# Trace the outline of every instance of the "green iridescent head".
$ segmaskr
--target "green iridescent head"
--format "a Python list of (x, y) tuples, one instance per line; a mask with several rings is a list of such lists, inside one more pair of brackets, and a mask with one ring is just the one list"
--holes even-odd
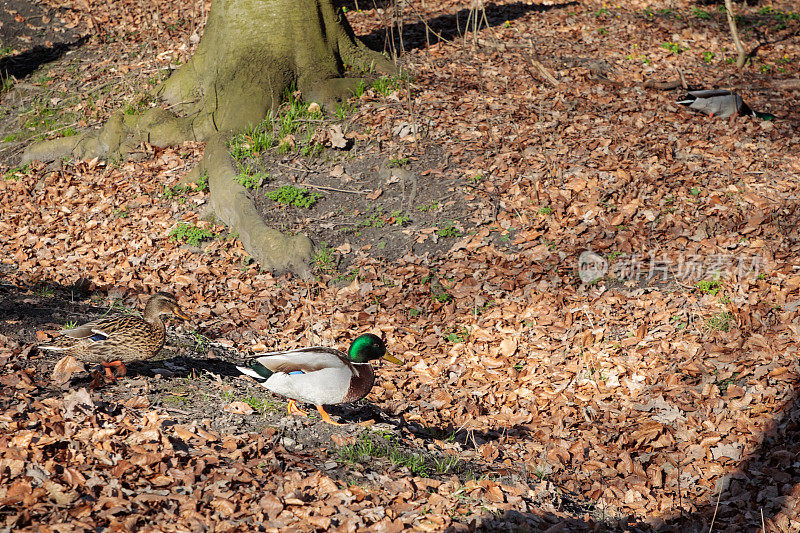
[(396, 364), (402, 364), (402, 361), (386, 353), (386, 347), (384, 341), (379, 337), (373, 334), (363, 334), (356, 338), (352, 343), (348, 352), (348, 357), (351, 362), (356, 363), (366, 363), (373, 360), (382, 358)]
[(386, 353), (386, 348), (385, 344), (381, 338), (373, 334), (364, 334), (357, 337), (352, 343), (348, 352), (348, 357), (352, 363), (365, 363), (383, 357)]

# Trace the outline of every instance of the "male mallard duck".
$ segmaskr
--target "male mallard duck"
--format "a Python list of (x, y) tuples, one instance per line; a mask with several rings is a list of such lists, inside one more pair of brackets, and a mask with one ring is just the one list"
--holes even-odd
[(773, 120), (777, 117), (771, 114), (759, 112), (752, 110), (742, 99), (737, 93), (726, 90), (711, 89), (713, 90), (700, 90), (690, 91), (680, 100), (677, 103), (707, 114), (721, 118), (726, 118), (735, 113), (752, 116), (765, 120)]
[(372, 334), (362, 334), (352, 342), (347, 354), (335, 349), (326, 347), (310, 347), (269, 353), (253, 358), (249, 367), (236, 367), (244, 374), (255, 378), (264, 387), (275, 393), (289, 398), (287, 409), (289, 413), (307, 416), (306, 412), (296, 406), (296, 401), (314, 404), (325, 422), (335, 425), (341, 425), (331, 419), (330, 415), (324, 410), (323, 405), (332, 405), (356, 401), (366, 396), (374, 384), (374, 371), (369, 361), (382, 358), (396, 364), (403, 364), (400, 360), (386, 353), (386, 347), (381, 338)]
[(113, 380), (117, 377), (111, 372), (111, 368), (120, 368), (120, 376), (126, 372), (124, 363), (153, 357), (162, 349), (165, 339), (165, 326), (160, 317), (163, 314), (173, 314), (182, 319), (189, 318), (180, 308), (175, 297), (167, 293), (159, 292), (151, 296), (145, 307), (142, 318), (128, 315), (120, 315), (105, 317), (82, 325), (72, 329), (65, 330), (49, 344), (40, 344), (39, 349), (61, 352), (65, 355), (70, 355), (80, 360), (92, 363), (100, 363), (105, 367), (107, 376)]

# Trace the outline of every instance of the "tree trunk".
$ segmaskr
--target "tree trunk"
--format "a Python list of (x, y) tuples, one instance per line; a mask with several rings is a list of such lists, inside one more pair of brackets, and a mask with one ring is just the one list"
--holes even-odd
[(302, 92), (304, 99), (330, 107), (339, 99), (347, 97), (359, 78), (342, 78), (345, 64), (365, 71), (373, 68), (384, 73), (395, 73), (394, 65), (356, 39), (341, 9), (331, 0), (214, 0), (201, 41), (193, 57), (158, 88), (157, 93), (169, 106), (170, 111), (156, 108), (138, 116), (115, 114), (101, 130), (31, 145), (22, 159), (49, 161), (65, 156), (87, 158), (123, 155), (143, 142), (158, 146), (176, 144), (186, 140), (208, 141), (201, 169), (209, 173), (212, 205), (217, 216), (239, 234), (246, 249), (265, 268), (305, 273), (312, 249), (310, 242), (305, 236), (288, 237), (266, 227), (259, 218), (244, 188), (233, 180), (236, 171), (225, 148), (225, 139), (234, 133), (256, 125), (264, 118), (269, 110), (277, 108), (286, 89), (294, 85)]
[(330, 106), (356, 86), (358, 79), (341, 77), (344, 63), (365, 70), (375, 67), (384, 72), (392, 72), (393, 66), (382, 56), (368, 49), (356, 39), (342, 11), (329, 0), (215, 0), (200, 44), (192, 59), (163, 84), (160, 93), (165, 100), (193, 118), (193, 128), (197, 137), (202, 139), (215, 132), (230, 133), (258, 123), (265, 117), (267, 111), (279, 105), (284, 90), (294, 83), (306, 100)]

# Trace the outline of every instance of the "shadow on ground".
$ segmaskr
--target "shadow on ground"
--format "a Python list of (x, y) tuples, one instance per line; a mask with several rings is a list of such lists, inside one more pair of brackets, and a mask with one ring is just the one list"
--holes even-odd
[[(359, 38), (372, 49), (387, 51), (393, 50), (407, 51), (432, 45), (444, 40), (451, 40), (462, 37), (472, 29), (473, 25), (470, 8), (465, 8), (451, 15), (438, 16), (426, 21), (415, 11), (406, 11), (406, 16), (417, 18), (417, 22), (402, 25), (402, 29), (381, 28)], [(485, 28), (488, 21), (489, 27), (497, 27), (522, 17), (531, 12), (542, 12), (577, 5), (576, 0), (552, 5), (540, 5), (517, 2), (518, 3), (500, 5), (492, 3), (485, 3), (485, 20), (479, 15), (480, 28)]]
[(88, 37), (83, 37), (72, 43), (56, 43), (51, 46), (37, 46), (31, 49), (16, 55), (3, 57), (0, 61), (0, 77), (5, 78), (12, 77), (16, 79), (22, 79), (35, 71), (43, 65), (57, 60), (65, 54), (69, 50), (80, 46), (85, 43)]

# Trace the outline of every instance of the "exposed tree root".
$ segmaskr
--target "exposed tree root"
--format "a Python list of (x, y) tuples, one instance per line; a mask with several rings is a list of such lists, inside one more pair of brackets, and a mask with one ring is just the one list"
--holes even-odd
[(314, 249), (311, 240), (305, 235), (285, 235), (278, 231), (267, 227), (261, 218), (248, 194), (248, 190), (233, 179), (237, 173), (229, 156), (225, 142), (219, 135), (208, 141), (200, 170), (208, 173), (212, 206), (215, 214), (225, 223), (239, 233), (239, 238), (245, 248), (263, 268), (279, 271), (290, 271), (305, 278), (309, 273), (308, 261)]
[(212, 204), (217, 216), (238, 233), (245, 248), (264, 268), (307, 275), (312, 251), (311, 241), (306, 236), (285, 236), (263, 224), (244, 187), (234, 181), (236, 172), (224, 141), (228, 136), (258, 124), (270, 109), (276, 109), (286, 89), (294, 83), (308, 101), (315, 101), (331, 109), (334, 103), (348, 97), (360, 79), (341, 77), (344, 63), (363, 70), (375, 69), (385, 73), (396, 73), (394, 65), (356, 39), (342, 11), (329, 0), (215, 0), (201, 41), (193, 57), (158, 88), (156, 93), (174, 110), (153, 109), (142, 115), (129, 116), (118, 113), (111, 117), (101, 130), (31, 145), (24, 153), (23, 160), (51, 161), (63, 157), (83, 159), (114, 157), (121, 158), (144, 142), (157, 146), (177, 144), (187, 140), (206, 141), (207, 145), (201, 167), (208, 174)]

